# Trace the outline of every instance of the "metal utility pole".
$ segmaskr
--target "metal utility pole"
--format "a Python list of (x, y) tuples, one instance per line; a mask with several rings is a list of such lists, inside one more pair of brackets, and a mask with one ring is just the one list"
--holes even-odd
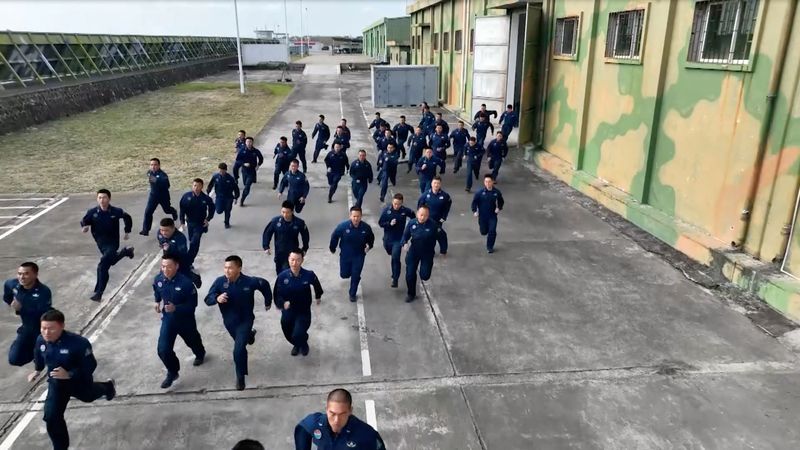
[(304, 42), (303, 33), (303, 5), (302, 0), (300, 0), (300, 48), (301, 56), (305, 56)]
[(237, 46), (238, 60), (240, 91), (241, 95), (245, 93), (245, 88), (242, 61), (241, 46), (239, 26), (238, 17), (238, 9), (237, 0), (234, 0), (235, 17), (236, 27), (236, 34)]

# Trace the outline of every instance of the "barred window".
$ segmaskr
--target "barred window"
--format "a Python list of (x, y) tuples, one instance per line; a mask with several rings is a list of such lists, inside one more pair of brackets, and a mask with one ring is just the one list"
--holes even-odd
[(642, 32), (645, 12), (644, 9), (638, 9), (611, 13), (609, 16), (605, 53), (605, 57), (609, 58), (626, 59), (639, 59), (641, 46)]
[(461, 30), (456, 30), (454, 33), (454, 44), (453, 42), (454, 51), (458, 52), (462, 51), (463, 47), (463, 34)]
[(438, 50), (439, 33), (433, 33), (432, 44), (432, 46), (434, 51)]
[(692, 62), (723, 64), (748, 64), (757, 18), (758, 0), (713, 0), (715, 1), (696, 1), (688, 59)]
[(565, 17), (556, 19), (556, 25), (554, 45), (554, 56), (562, 56), (573, 57), (577, 56), (577, 48), (579, 21), (579, 17)]
[(443, 44), (442, 42), (443, 51), (449, 51), (450, 49), (450, 33), (448, 32), (444, 32), (443, 35)]

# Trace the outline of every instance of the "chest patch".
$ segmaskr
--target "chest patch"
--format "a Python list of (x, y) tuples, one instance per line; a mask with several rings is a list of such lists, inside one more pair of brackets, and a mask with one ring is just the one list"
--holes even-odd
[(58, 352), (61, 354), (69, 354), (69, 350), (67, 349), (62, 349)]
[(317, 429), (316, 428), (313, 432), (313, 437), (318, 440), (321, 439), (322, 435), (322, 434), (321, 430)]

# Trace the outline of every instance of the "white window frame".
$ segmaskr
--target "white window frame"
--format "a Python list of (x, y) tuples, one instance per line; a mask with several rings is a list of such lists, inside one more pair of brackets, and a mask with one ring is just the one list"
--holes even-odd
[[(712, 0), (708, 1), (699, 1), (695, 3), (695, 9), (702, 4), (705, 8), (703, 15), (703, 25), (701, 34), (698, 38), (697, 50), (697, 54), (694, 62), (705, 63), (729, 65), (746, 65), (750, 63), (750, 52), (746, 55), (747, 59), (734, 59), (735, 48), (743, 15), (742, 9), (745, 5), (744, 0)], [(736, 2), (736, 10), (732, 34), (731, 43), (727, 53), (727, 57), (724, 61), (720, 58), (704, 58), (704, 49), (708, 33), (709, 18), (712, 6), (718, 5), (724, 8), (726, 3)], [(755, 13), (758, 14), (758, 6)]]
[[(643, 47), (643, 40), (646, 16), (646, 8), (635, 8), (633, 9), (614, 12), (609, 14), (609, 26), (607, 35), (607, 39), (611, 40), (610, 48), (611, 54), (606, 56), (606, 58), (635, 61), (642, 59)], [(617, 44), (620, 34), (620, 24), (619, 17), (626, 15), (633, 20), (633, 29), (631, 39), (631, 43), (627, 54), (617, 53)], [(638, 43), (638, 55), (634, 53)], [(641, 15), (641, 26), (639, 19)]]
[[(555, 35), (553, 41), (553, 54), (554, 58), (559, 59), (578, 60), (581, 19), (580, 15), (570, 15), (568, 16), (560, 17), (556, 18), (556, 24), (554, 28)], [(573, 37), (571, 53), (563, 53), (564, 39), (564, 24), (568, 21), (574, 21)], [(559, 36), (559, 23), (561, 23), (561, 33)]]

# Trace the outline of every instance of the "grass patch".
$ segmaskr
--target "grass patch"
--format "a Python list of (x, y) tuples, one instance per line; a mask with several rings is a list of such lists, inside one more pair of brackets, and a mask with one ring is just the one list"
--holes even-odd
[(163, 169), (169, 174), (173, 188), (189, 190), (191, 179), (198, 177), (208, 179), (220, 161), (232, 161), (234, 137), (239, 129), (248, 130), (248, 134), (255, 135), (272, 116), (292, 89), (292, 85), (264, 82), (248, 83), (245, 98), (240, 95), (238, 82), (189, 82), (138, 96), (88, 112), (50, 122), (0, 137), (0, 163), (6, 179), (0, 191), (7, 193), (58, 193), (91, 192), (103, 187), (116, 191), (141, 191), (149, 189), (145, 176), (149, 159), (154, 156), (161, 159)]

